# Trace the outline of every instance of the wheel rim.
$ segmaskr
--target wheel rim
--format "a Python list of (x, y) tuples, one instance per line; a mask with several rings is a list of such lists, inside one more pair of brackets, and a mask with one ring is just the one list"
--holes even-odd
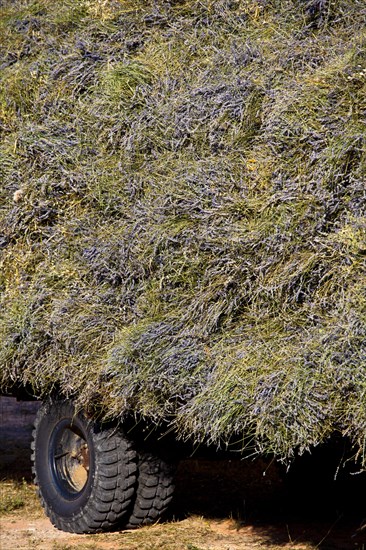
[(87, 484), (89, 478), (90, 464), (90, 453), (86, 435), (76, 426), (65, 420), (60, 423), (55, 429), (52, 435), (52, 441), (50, 447), (50, 460), (53, 477), (55, 482), (66, 498), (76, 498), (83, 492)]

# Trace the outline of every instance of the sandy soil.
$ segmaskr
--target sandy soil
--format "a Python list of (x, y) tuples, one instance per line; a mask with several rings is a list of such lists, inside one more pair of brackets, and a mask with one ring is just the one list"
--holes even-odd
[[(0, 516), (0, 550), (29, 549), (51, 549), (66, 550), (70, 548), (88, 549), (161, 550), (226, 550), (277, 549), (308, 550), (318, 548), (326, 550), (366, 550), (366, 532), (358, 530), (363, 520), (359, 512), (365, 502), (356, 507), (357, 513), (320, 513), (315, 505), (321, 494), (315, 496), (310, 515), (308, 507), (289, 502), (293, 495), (284, 482), (283, 470), (270, 461), (223, 461), (190, 459), (182, 462), (178, 470), (175, 500), (167, 522), (133, 532), (123, 532), (92, 536), (73, 535), (59, 531), (52, 526), (36, 501), (27, 507)], [(8, 480), (31, 480), (30, 453), (31, 430), (38, 403), (18, 403), (12, 398), (0, 397), (0, 478)], [(360, 486), (359, 494), (350, 488), (355, 500), (364, 497), (364, 486)]]

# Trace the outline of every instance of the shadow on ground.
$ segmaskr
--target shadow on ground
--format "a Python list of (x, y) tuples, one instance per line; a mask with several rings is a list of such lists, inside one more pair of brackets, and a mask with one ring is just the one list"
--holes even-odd
[[(287, 472), (285, 468), (272, 460), (257, 459), (253, 460), (218, 459), (214, 455), (200, 459), (194, 457), (183, 460), (178, 467), (175, 496), (169, 517), (179, 520), (194, 514), (210, 519), (235, 519), (230, 525), (236, 525), (239, 530), (242, 525), (249, 525), (269, 542), (267, 546), (309, 543), (322, 550), (366, 550), (366, 530), (359, 529), (366, 517), (365, 495), (366, 491), (366, 474), (358, 472), (354, 462), (345, 460), (351, 455), (351, 450), (345, 441), (335, 439), (323, 447), (315, 450), (311, 454), (298, 458)], [(0, 478), (5, 479), (31, 479), (30, 444), (34, 417), (39, 405), (35, 402), (17, 402), (13, 398), (0, 397)]]

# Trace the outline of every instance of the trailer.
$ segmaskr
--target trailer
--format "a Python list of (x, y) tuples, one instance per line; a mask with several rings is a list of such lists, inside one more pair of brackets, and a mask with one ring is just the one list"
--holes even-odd
[(58, 3), (42, 0), (35, 2), (4, 1), (0, 22), (0, 392), (43, 400), (35, 425), (32, 449), (34, 477), (44, 510), (56, 528), (77, 533), (92, 533), (124, 527), (132, 528), (157, 521), (167, 508), (174, 490), (174, 468), (185, 444), (270, 456), (286, 463), (337, 435), (349, 439), (355, 461), (363, 471), (366, 463), (366, 174), (365, 129), (366, 65), (365, 6), (361, 0), (320, 1), (198, 0), (91, 2), (80, 0)]

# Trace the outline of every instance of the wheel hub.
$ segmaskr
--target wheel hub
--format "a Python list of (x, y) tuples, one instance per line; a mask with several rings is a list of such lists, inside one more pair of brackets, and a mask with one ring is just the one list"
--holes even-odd
[(55, 447), (56, 451), (53, 457), (53, 469), (58, 483), (64, 490), (73, 495), (80, 493), (86, 485), (88, 480), (90, 463), (88, 445), (82, 434), (78, 432), (70, 425), (60, 430), (57, 436), (57, 444)]

